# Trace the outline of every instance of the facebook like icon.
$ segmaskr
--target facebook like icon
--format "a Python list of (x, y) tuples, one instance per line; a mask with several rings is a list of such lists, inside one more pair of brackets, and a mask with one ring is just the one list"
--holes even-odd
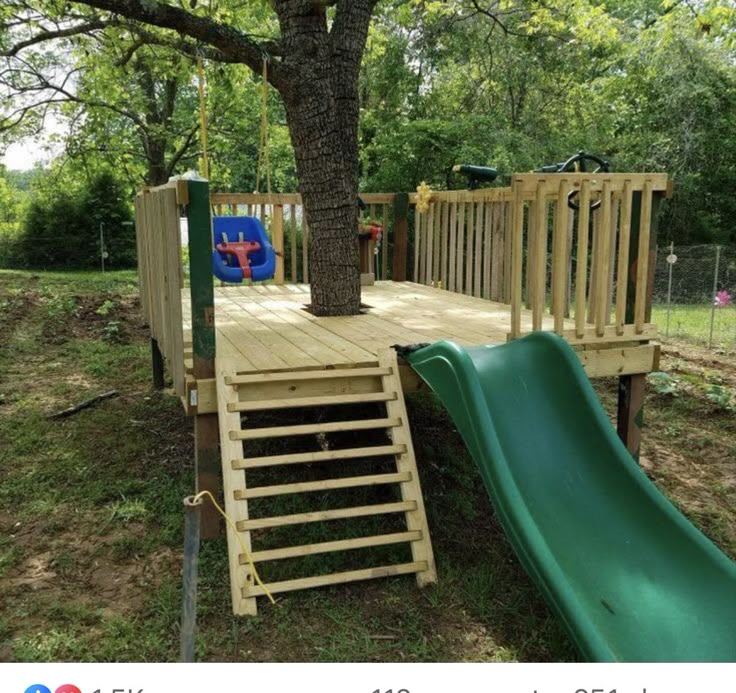
[(25, 693), (52, 693), (50, 689), (43, 685), (39, 684), (35, 684), (30, 686), (26, 689)]

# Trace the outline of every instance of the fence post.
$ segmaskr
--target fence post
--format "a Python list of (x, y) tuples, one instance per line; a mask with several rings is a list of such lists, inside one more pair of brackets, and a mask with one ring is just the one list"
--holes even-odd
[[(215, 338), (214, 293), (212, 269), (212, 230), (210, 214), (209, 185), (205, 180), (189, 180), (187, 212), (189, 235), (190, 289), (192, 312), (193, 373), (195, 380), (215, 378)], [(221, 483), (218, 415), (212, 414), (198, 414), (194, 417), (196, 492), (207, 490), (216, 498), (221, 497)], [(219, 517), (213, 505), (209, 503), (203, 506), (201, 518), (201, 533), (204, 538), (215, 538), (219, 533)]]
[[(639, 460), (646, 380), (646, 373), (619, 376), (618, 387), (617, 433), (635, 460)], [(639, 233), (642, 202), (642, 192), (634, 191), (632, 198), (627, 300), (625, 315), (625, 324), (632, 324), (635, 319), (635, 309), (637, 274), (639, 255)], [(664, 194), (655, 192), (652, 196), (649, 252), (646, 294), (645, 322), (651, 321), (652, 300), (657, 237), (658, 215)]]
[(665, 336), (669, 337), (670, 314), (671, 304), (672, 282), (673, 270), (673, 266), (675, 262), (674, 249), (674, 243), (672, 241), (670, 247), (670, 252), (667, 258), (668, 268), (668, 282), (667, 297), (666, 320), (666, 325)]
[[(407, 269), (408, 225), (409, 195), (405, 193), (398, 193), (394, 196), (393, 207), (393, 217), (394, 221), (393, 230), (393, 253), (392, 276), (393, 281), (406, 281)], [(387, 243), (387, 239), (384, 239), (384, 243)]]
[(712, 349), (714, 323), (714, 319), (716, 304), (716, 296), (718, 289), (718, 282), (720, 259), (721, 246), (717, 245), (716, 249), (715, 268), (714, 273), (713, 288), (711, 302), (711, 310), (709, 332), (708, 348)]

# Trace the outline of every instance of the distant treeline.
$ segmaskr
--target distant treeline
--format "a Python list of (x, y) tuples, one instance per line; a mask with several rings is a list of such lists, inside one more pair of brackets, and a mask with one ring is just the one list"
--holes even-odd
[[(125, 268), (134, 266), (136, 262), (135, 230), (132, 224), (131, 204), (127, 193), (111, 173), (103, 172), (93, 177), (89, 183), (69, 189), (57, 185), (33, 190), (21, 204), (16, 198), (15, 218), (7, 218), (0, 228), (0, 267), (43, 269), (86, 269), (99, 267), (101, 260), (100, 225), (104, 235), (105, 265), (110, 268)], [(13, 172), (5, 178), (15, 184), (31, 186), (35, 174), (31, 171), (27, 176)]]

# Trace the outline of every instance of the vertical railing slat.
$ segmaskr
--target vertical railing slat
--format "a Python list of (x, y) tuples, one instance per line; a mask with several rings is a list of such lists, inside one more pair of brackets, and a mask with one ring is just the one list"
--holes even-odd
[[(588, 282), (588, 291), (587, 320), (588, 324), (595, 324), (595, 317), (597, 304), (596, 297), (596, 292), (599, 261), (599, 254), (598, 250), (600, 242), (600, 214), (596, 211), (591, 214), (592, 227), (591, 244), (591, 255), (590, 270)], [(591, 192), (591, 198), (595, 197)]]
[(612, 206), (610, 232), (610, 258), (609, 271), (606, 289), (606, 325), (610, 324), (613, 304), (613, 297), (616, 268), (617, 249), (617, 245), (619, 225), (620, 199), (620, 193), (612, 193)]
[(491, 286), (492, 248), (493, 212), (495, 207), (494, 203), (489, 201), (485, 205), (484, 241), (483, 270), (483, 298), (487, 299), (491, 299)]
[(291, 266), (291, 279), (292, 283), (296, 283), (298, 280), (297, 242), (296, 223), (296, 206), (292, 203), (289, 208), (290, 230), (290, 244)]
[(475, 237), (474, 266), (474, 284), (473, 295), (480, 298), (482, 289), (481, 278), (482, 254), (483, 248), (483, 230), (484, 208), (484, 203), (480, 200), (476, 206)]
[(492, 257), (491, 282), (491, 300), (501, 302), (503, 301), (504, 283), (505, 239), (505, 210), (506, 204), (503, 202), (496, 202), (494, 206)]
[(532, 286), (533, 278), (536, 274), (535, 268), (536, 258), (534, 250), (536, 246), (536, 224), (537, 220), (536, 215), (539, 188), (536, 189), (534, 199), (530, 201), (529, 206), (527, 232), (526, 274), (525, 279), (526, 296), (524, 302), (526, 310), (531, 309), (533, 304), (532, 297), (533, 288)]
[(646, 180), (641, 195), (641, 205), (636, 283), (635, 306), (635, 333), (641, 334), (645, 321), (649, 263), (649, 246), (651, 226), (652, 194), (652, 181)]
[[(544, 184), (539, 181), (536, 192), (533, 212), (530, 211), (530, 222), (533, 215), (535, 231), (533, 252), (534, 256), (534, 271), (531, 295), (533, 316), (533, 331), (542, 329), (546, 295), (547, 261), (548, 212)], [(530, 240), (530, 249), (532, 248)]]
[(561, 179), (559, 186), (556, 204), (553, 237), (552, 291), (552, 301), (554, 317), (554, 330), (558, 335), (564, 331), (566, 270), (567, 231), (569, 210), (568, 203), (568, 195), (569, 183), (567, 179)]
[(417, 205), (415, 203), (414, 214), (414, 266), (412, 280), (418, 284), (420, 281), (420, 265), (421, 243), (421, 230), (422, 216)]
[(383, 228), (383, 237), (381, 241), (381, 280), (388, 280), (388, 266), (389, 244), (389, 236), (390, 232), (389, 221), (389, 207), (387, 203), (382, 203), (382, 211), (381, 220)]
[(510, 238), (508, 244), (511, 262), (510, 283), (511, 321), (510, 334), (511, 339), (517, 338), (521, 332), (523, 245), (524, 210), (523, 189), (521, 183), (512, 184), (513, 198), (511, 213), (511, 224), (508, 225)]
[(457, 200), (451, 201), (450, 218), (449, 236), (448, 279), (448, 289), (453, 292), (456, 291), (456, 271), (457, 241), (457, 219), (458, 215), (457, 206)]
[(435, 204), (433, 218), (434, 216), (434, 230), (433, 247), (432, 270), (432, 285), (437, 286), (440, 280), (440, 266), (441, 244), (441, 203), (438, 199)]
[(626, 180), (624, 184), (621, 205), (621, 217), (619, 237), (618, 268), (616, 280), (616, 318), (615, 322), (617, 335), (623, 334), (626, 320), (626, 307), (627, 299), (631, 222), (632, 200), (633, 195), (631, 181)]
[(604, 181), (601, 196), (601, 206), (599, 211), (600, 219), (600, 227), (599, 242), (597, 254), (599, 258), (597, 269), (595, 299), (597, 303), (595, 313), (595, 329), (597, 337), (603, 336), (606, 323), (608, 322), (607, 305), (609, 271), (611, 258), (611, 251), (610, 247), (611, 237), (610, 231), (612, 211), (611, 188), (609, 181)]
[(449, 232), (449, 203), (445, 200), (442, 204), (441, 227), (441, 248), (440, 271), (440, 281), (442, 289), (448, 289), (448, 254)]
[(578, 214), (575, 292), (575, 325), (576, 335), (579, 339), (584, 335), (586, 324), (586, 299), (588, 256), (588, 250), (590, 230), (590, 183), (587, 179), (582, 182), (578, 201), (580, 209)]
[(432, 273), (433, 267), (432, 263), (434, 234), (434, 211), (435, 203), (431, 202), (428, 210), (426, 214), (426, 241), (425, 248), (426, 252), (425, 261), (425, 271), (423, 280), (423, 284), (430, 285), (432, 280)]
[(456, 289), (457, 293), (462, 293), (464, 285), (464, 261), (465, 239), (465, 202), (460, 202), (458, 212), (457, 246), (456, 253)]
[(467, 204), (467, 230), (466, 239), (465, 272), (465, 294), (472, 295), (473, 285), (474, 250), (475, 242), (475, 231), (474, 204), (472, 201)]
[(511, 209), (512, 203), (504, 203), (503, 225), (502, 223), (504, 242), (503, 281), (503, 285), (502, 302), (509, 303), (511, 299), (511, 286), (513, 270), (512, 265), (512, 252), (513, 218), (513, 214)]

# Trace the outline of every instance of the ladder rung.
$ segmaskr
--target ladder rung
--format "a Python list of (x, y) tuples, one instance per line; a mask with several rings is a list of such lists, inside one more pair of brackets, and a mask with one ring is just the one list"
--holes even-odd
[(281, 465), (306, 463), (337, 460), (374, 457), (404, 454), (408, 450), (405, 444), (380, 446), (301, 453), (295, 453), (280, 455), (234, 459), (232, 463), (232, 469), (247, 469)]
[(233, 431), (229, 433), (230, 440), (248, 440), (269, 438), (285, 436), (295, 436), (334, 432), (389, 428), (401, 426), (401, 418), (391, 418), (355, 420), (303, 425), (265, 427), (239, 431)]
[(367, 368), (345, 368), (322, 370), (291, 371), (275, 373), (261, 373), (230, 376), (225, 376), (225, 384), (234, 386), (250, 384), (259, 384), (275, 382), (334, 379), (358, 377), (370, 377), (391, 375), (394, 371), (389, 367), (369, 367)]
[(305, 482), (249, 488), (234, 491), (235, 500), (245, 500), (282, 495), (313, 492), (388, 484), (399, 483), (411, 481), (412, 477), (411, 472), (401, 472), (397, 473), (369, 475)]
[(417, 506), (416, 501), (405, 501), (393, 503), (370, 505), (311, 512), (238, 521), (236, 526), (239, 531), (250, 531), (274, 527), (325, 521), (403, 512), (410, 512), (416, 510)]
[[(331, 541), (311, 544), (292, 546), (268, 550), (252, 552), (252, 558), (254, 562), (258, 562), (278, 560), (331, 552), (342, 551), (418, 541), (424, 537), (421, 531), (411, 531)], [(248, 564), (248, 558), (242, 553), (238, 558), (242, 565)]]
[[(377, 567), (318, 576), (283, 581), (265, 584), (271, 593), (279, 593), (315, 587), (325, 586), (370, 579), (422, 572), (428, 570), (428, 565), (426, 561), (417, 561), (415, 562)], [(259, 585), (243, 589), (243, 597), (263, 596), (265, 592)]]
[(269, 400), (259, 400), (228, 403), (227, 407), (229, 412), (256, 411), (278, 409), (310, 407), (347, 404), (356, 404), (370, 402), (377, 402), (392, 401), (397, 399), (397, 392), (380, 392), (378, 393), (349, 394), (326, 396), (284, 398)]

